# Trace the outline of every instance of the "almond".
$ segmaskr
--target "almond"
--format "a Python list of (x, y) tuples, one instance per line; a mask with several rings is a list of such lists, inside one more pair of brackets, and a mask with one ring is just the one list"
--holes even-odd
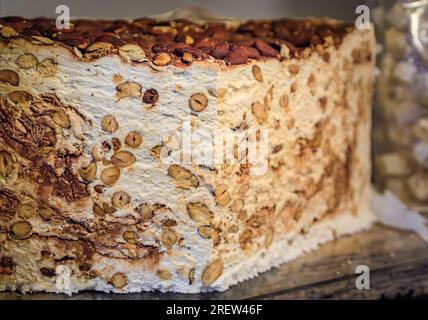
[(260, 82), (263, 82), (263, 75), (261, 69), (258, 65), (253, 65), (252, 70), (253, 75), (256, 80)]
[(41, 36), (37, 36), (33, 35), (35, 36), (31, 36), (36, 42), (34, 43), (39, 44), (39, 43), (41, 44), (45, 44), (50, 45), (54, 43), (54, 41), (46, 37)]
[(258, 123), (260, 124), (264, 124), (267, 120), (267, 112), (264, 104), (263, 104), (259, 102), (254, 102), (252, 105), (252, 112), (253, 114), (256, 118)]
[(215, 195), (216, 203), (221, 206), (226, 206), (230, 201), (230, 194), (227, 189), (228, 189), (227, 185), (223, 185), (225, 184), (218, 186), (215, 191)]

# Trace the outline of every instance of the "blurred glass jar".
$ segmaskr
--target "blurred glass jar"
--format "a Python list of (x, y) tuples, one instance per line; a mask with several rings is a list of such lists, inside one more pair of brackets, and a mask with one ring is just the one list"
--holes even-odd
[(391, 190), (403, 201), (413, 207), (423, 211), (428, 211), (428, 0), (414, 1), (378, 1), (372, 10), (372, 19), (375, 23), (378, 41), (382, 47), (378, 60), (379, 73), (377, 78), (376, 103), (374, 110), (374, 125), (373, 129), (374, 153), (374, 178), (378, 188)]

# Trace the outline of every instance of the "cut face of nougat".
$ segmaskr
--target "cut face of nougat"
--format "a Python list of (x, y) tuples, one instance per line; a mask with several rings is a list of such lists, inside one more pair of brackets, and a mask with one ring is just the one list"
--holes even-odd
[[(374, 41), (372, 31), (354, 31), (345, 36), (340, 44), (314, 46), (299, 56), (285, 52), (269, 59), (270, 49), (257, 41), (254, 46), (263, 56), (238, 63), (242, 57), (231, 50), (228, 60), (206, 58), (182, 66), (159, 54), (142, 63), (144, 55), (133, 46), (109, 55), (112, 44), (92, 44), (82, 57), (59, 46), (33, 43), (21, 38), (2, 43), (0, 119), (0, 290), (64, 292), (91, 290), (110, 292), (137, 292), (147, 290), (194, 292), (221, 290), (296, 257), (339, 235), (354, 232), (370, 226), (373, 219), (369, 209), (370, 153), (370, 112)], [(223, 154), (217, 150), (219, 146), (229, 146)], [(257, 146), (257, 151), (244, 146)]]

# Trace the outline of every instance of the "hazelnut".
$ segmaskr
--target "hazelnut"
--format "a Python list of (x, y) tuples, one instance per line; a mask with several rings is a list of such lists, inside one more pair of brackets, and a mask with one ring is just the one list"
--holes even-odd
[(103, 169), (100, 175), (100, 179), (105, 185), (110, 186), (114, 185), (120, 177), (120, 170), (119, 168), (115, 166), (113, 166)]
[(93, 208), (93, 212), (96, 216), (100, 216), (101, 217), (105, 215), (107, 213), (104, 210), (99, 204), (95, 203), (94, 202)]
[(144, 103), (154, 105), (158, 101), (159, 97), (159, 95), (156, 89), (151, 88), (151, 89), (146, 90), (143, 96), (143, 99), (142, 99)]
[(126, 82), (119, 84), (116, 88), (117, 92), (116, 93), (116, 97), (117, 99), (121, 99), (127, 97), (140, 97), (142, 92), (142, 88), (140, 84), (133, 82)]
[(30, 223), (26, 221), (18, 221), (12, 225), (10, 229), (14, 239), (20, 240), (23, 239), (27, 238), (31, 233), (32, 231), (32, 227)]
[(115, 137), (113, 138), (112, 139), (113, 150), (116, 152), (120, 150), (121, 148), (121, 143), (119, 139)]
[(96, 163), (93, 162), (86, 166), (81, 167), (78, 171), (82, 179), (83, 179), (86, 181), (92, 181), (95, 179), (97, 171), (97, 167)]
[(37, 69), (41, 76), (44, 77), (50, 77), (55, 75), (58, 71), (58, 66), (56, 62), (54, 60), (50, 59), (45, 59), (37, 65)]
[(26, 53), (21, 55), (17, 58), (16, 62), (19, 67), (25, 69), (29, 69), (33, 68), (37, 66), (38, 62), (37, 58), (32, 54), (30, 53)]
[(128, 281), (126, 275), (123, 273), (115, 273), (110, 279), (109, 283), (115, 287), (115, 288), (120, 289), (124, 288), (128, 283)]
[(113, 115), (106, 115), (102, 120), (101, 125), (102, 129), (107, 132), (112, 133), (116, 132), (118, 129), (118, 123), (114, 117)]
[(50, 207), (46, 206), (42, 206), (39, 210), (39, 215), (46, 220), (50, 220), (54, 214), (54, 212)]
[(230, 194), (227, 189), (228, 188), (227, 185), (223, 185), (225, 184), (218, 186), (215, 191), (215, 198), (218, 205), (222, 206), (226, 206), (230, 201)]
[(161, 236), (161, 241), (164, 246), (168, 249), (171, 249), (173, 245), (177, 242), (178, 238), (177, 234), (173, 230), (169, 229), (165, 229)]
[(112, 163), (116, 166), (120, 168), (123, 168), (131, 166), (136, 160), (135, 156), (130, 152), (128, 151), (121, 151), (114, 153), (111, 159)]
[(192, 54), (188, 52), (184, 52), (182, 59), (184, 63), (191, 64), (193, 62), (193, 58)]
[(40, 268), (40, 273), (44, 276), (48, 277), (52, 277), (56, 276), (56, 273), (54, 269), (50, 268), (49, 268), (44, 267)]
[(6, 69), (2, 70), (0, 70), (0, 83), (7, 83), (13, 86), (19, 86), (19, 75), (14, 71)]
[(164, 155), (164, 149), (165, 145), (161, 144), (160, 145), (154, 146), (151, 150), (150, 152), (153, 157), (158, 160), (162, 159), (161, 158), (161, 155)]
[(203, 225), (198, 228), (198, 233), (202, 238), (207, 239), (211, 238), (213, 233), (213, 230), (211, 226), (207, 225)]
[(53, 120), (55, 123), (56, 124), (62, 128), (69, 128), (71, 124), (70, 123), (70, 119), (67, 113), (63, 110), (60, 110), (53, 114)]
[(0, 35), (5, 38), (10, 38), (18, 35), (18, 34), (12, 27), (4, 26), (0, 29)]
[(299, 73), (300, 69), (301, 68), (297, 65), (295, 64), (293, 64), (289, 66), (288, 69), (291, 74), (295, 75), (295, 74)]
[(171, 279), (172, 275), (171, 274), (168, 270), (164, 269), (160, 270), (158, 270), (157, 273), (158, 277), (162, 280), (167, 280)]
[(167, 53), (163, 52), (156, 55), (153, 62), (154, 64), (160, 66), (164, 66), (170, 63), (171, 61), (171, 57), (169, 53)]
[(94, 186), (94, 190), (98, 193), (100, 193), (100, 194), (104, 192), (104, 190), (105, 186), (101, 184), (97, 184), (99, 185)]
[(206, 205), (200, 202), (196, 202), (192, 203), (192, 202), (187, 204), (186, 209), (190, 218), (196, 222), (199, 223), (203, 224), (207, 224), (212, 217), (213, 215)]
[(19, 90), (20, 91), (14, 91), (10, 93), (9, 94), (9, 98), (16, 104), (28, 102), (33, 100), (33, 96), (30, 94), (28, 92)]
[(246, 229), (241, 235), (239, 239), (239, 240), (241, 247), (241, 248), (245, 248), (248, 243), (253, 239), (254, 235), (252, 230), (250, 229)]
[(148, 204), (143, 204), (138, 208), (138, 212), (141, 217), (143, 221), (148, 221), (153, 217), (154, 211), (152, 207)]
[(189, 100), (189, 106), (193, 111), (198, 112), (204, 111), (208, 104), (208, 100), (206, 96), (202, 93), (196, 93), (192, 95)]
[(238, 213), (243, 209), (244, 205), (245, 205), (243, 200), (239, 199), (238, 199), (236, 200), (235, 200), (231, 206), (231, 210), (236, 213)]
[(256, 80), (260, 82), (263, 82), (263, 75), (261, 69), (258, 65), (253, 65), (252, 70), (253, 75)]
[(140, 46), (133, 44), (127, 44), (122, 46), (121, 46), (118, 51), (120, 56), (125, 60), (129, 62), (129, 61), (136, 62), (141, 62), (145, 60), (146, 60), (146, 55), (144, 51)]
[(168, 169), (168, 175), (172, 177), (177, 188), (188, 190), (192, 188), (196, 188), (199, 186), (199, 182), (197, 177), (188, 170), (178, 165), (170, 165)]
[(20, 204), (17, 211), (18, 211), (18, 216), (23, 219), (26, 220), (30, 219), (36, 215), (36, 211), (34, 207), (31, 204), (27, 203), (23, 203), (21, 204)]
[(131, 244), (137, 244), (137, 242), (138, 236), (136, 232), (132, 231), (125, 231), (122, 236), (125, 241)]
[(114, 46), (110, 43), (104, 42), (96, 42), (87, 47), (86, 50), (85, 57), (90, 58), (97, 58), (105, 55), (111, 52)]
[(139, 133), (135, 131), (133, 131), (128, 133), (125, 139), (125, 144), (130, 147), (133, 148), (137, 148), (142, 144), (143, 138), (142, 134)]
[(202, 274), (201, 280), (205, 286), (209, 286), (211, 285), (222, 275), (224, 266), (221, 260), (216, 260), (209, 265), (205, 268)]
[(125, 206), (129, 204), (131, 200), (131, 196), (127, 193), (122, 191), (115, 192), (112, 198), (112, 205), (117, 208), (120, 208)]

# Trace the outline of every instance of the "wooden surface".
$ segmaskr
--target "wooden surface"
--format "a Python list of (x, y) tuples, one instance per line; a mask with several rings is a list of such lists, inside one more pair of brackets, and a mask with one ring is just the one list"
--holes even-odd
[[(138, 299), (292, 299), (364, 299), (393, 298), (401, 296), (413, 297), (428, 293), (428, 244), (412, 233), (390, 229), (376, 224), (371, 230), (348, 237), (344, 237), (323, 246), (318, 250), (304, 256), (281, 267), (262, 274), (258, 277), (235, 286), (226, 292), (194, 295), (150, 293), (119, 295), (114, 295), (86, 292), (71, 296), (46, 294), (17, 295), (10, 293), (0, 293), (0, 299)], [(354, 271), (358, 265), (367, 265), (370, 269), (370, 290), (356, 290), (355, 282), (357, 275)]]

